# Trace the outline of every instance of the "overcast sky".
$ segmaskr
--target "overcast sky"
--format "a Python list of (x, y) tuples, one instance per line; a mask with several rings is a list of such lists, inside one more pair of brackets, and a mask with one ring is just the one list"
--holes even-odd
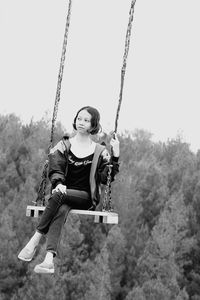
[[(152, 132), (154, 141), (165, 141), (181, 134), (184, 140), (190, 144), (193, 151), (200, 149), (200, 111), (199, 107), (200, 97), (199, 77), (200, 69), (200, 20), (199, 16), (200, 6), (200, 0), (136, 0), (135, 10), (122, 105), (119, 123), (119, 130), (140, 128)], [(0, 33), (1, 39), (0, 54), (0, 113), (6, 114), (14, 112), (25, 122), (29, 122), (32, 116), (36, 121), (44, 116), (47, 111), (51, 117), (55, 98), (57, 80), (67, 11), (68, 1), (60, 0), (0, 0)], [(98, 108), (101, 114), (102, 127), (106, 130), (113, 130), (120, 89), (120, 75), (131, 0), (73, 0), (67, 52), (58, 118), (66, 128), (71, 130), (71, 125), (74, 115), (79, 108), (85, 105), (92, 105)]]

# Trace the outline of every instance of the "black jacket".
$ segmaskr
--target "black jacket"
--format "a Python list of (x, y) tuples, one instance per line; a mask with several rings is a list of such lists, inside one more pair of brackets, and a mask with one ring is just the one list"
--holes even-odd
[[(96, 145), (90, 173), (90, 189), (92, 202), (94, 207), (98, 204), (100, 200), (101, 188), (101, 184), (107, 184), (108, 165), (112, 163), (111, 181), (113, 181), (116, 175), (119, 171), (119, 165), (117, 157), (110, 157), (109, 153), (105, 147), (97, 143)], [(49, 178), (51, 182), (53, 189), (60, 183), (67, 185), (66, 177), (68, 170), (68, 152), (71, 145), (69, 138), (64, 137), (55, 147), (51, 149), (49, 156)]]

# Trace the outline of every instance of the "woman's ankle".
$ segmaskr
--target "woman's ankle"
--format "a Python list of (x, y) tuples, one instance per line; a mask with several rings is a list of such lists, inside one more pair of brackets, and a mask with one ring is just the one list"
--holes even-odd
[(45, 262), (49, 264), (53, 264), (54, 253), (49, 251), (47, 251), (44, 261)]
[(37, 231), (36, 231), (34, 235), (33, 235), (31, 239), (32, 243), (36, 246), (38, 245), (42, 236), (42, 234)]
[(26, 247), (31, 249), (36, 247), (39, 243), (42, 236), (42, 234), (38, 232), (35, 232), (35, 233), (31, 238), (27, 244)]

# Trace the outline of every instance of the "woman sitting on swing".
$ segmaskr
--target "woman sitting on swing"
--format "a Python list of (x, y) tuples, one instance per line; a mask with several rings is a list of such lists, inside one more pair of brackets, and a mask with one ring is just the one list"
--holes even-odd
[(112, 148), (112, 158), (105, 147), (92, 141), (91, 136), (97, 134), (100, 129), (100, 114), (94, 107), (87, 106), (80, 109), (75, 116), (73, 126), (76, 131), (76, 135), (72, 138), (64, 137), (55, 147), (51, 149), (49, 156), (49, 176), (52, 186), (52, 194), (37, 226), (36, 231), (29, 241), (19, 254), (18, 258), (24, 261), (30, 261), (32, 260), (40, 240), (43, 235), (47, 235), (46, 255), (44, 261), (40, 264), (36, 265), (34, 269), (35, 273), (54, 273), (54, 265), (53, 260), (56, 255), (59, 242), (63, 226), (70, 209), (88, 209), (93, 210), (99, 202), (100, 197), (99, 190), (100, 184), (107, 184), (108, 164), (112, 164), (111, 180), (113, 180), (119, 169), (118, 158), (119, 160), (119, 142), (117, 137), (111, 139), (110, 143)]

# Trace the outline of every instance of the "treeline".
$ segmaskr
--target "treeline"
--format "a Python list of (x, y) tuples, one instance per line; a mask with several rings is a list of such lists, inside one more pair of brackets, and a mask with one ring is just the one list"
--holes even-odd
[[(30, 264), (18, 260), (17, 255), (33, 233), (37, 220), (25, 216), (26, 206), (36, 199), (41, 177), (42, 168), (47, 156), (50, 132), (50, 123), (47, 119), (23, 125), (18, 117), (14, 115), (0, 116), (0, 300), (29, 300), (33, 299), (66, 300), (200, 300), (200, 294), (200, 152), (194, 154), (186, 143), (179, 138), (163, 143), (154, 143), (151, 139), (151, 134), (141, 130), (122, 133), (119, 137), (121, 145), (120, 172), (112, 186), (112, 197), (115, 209), (119, 215), (119, 225), (94, 224), (92, 217), (71, 215), (67, 221), (63, 233), (59, 255), (56, 261), (56, 272), (54, 276), (35, 274), (33, 270), (34, 265), (41, 262), (44, 256), (45, 248), (44, 240), (38, 249), (36, 257)], [(55, 136), (57, 141), (64, 133), (62, 125), (58, 123)]]

